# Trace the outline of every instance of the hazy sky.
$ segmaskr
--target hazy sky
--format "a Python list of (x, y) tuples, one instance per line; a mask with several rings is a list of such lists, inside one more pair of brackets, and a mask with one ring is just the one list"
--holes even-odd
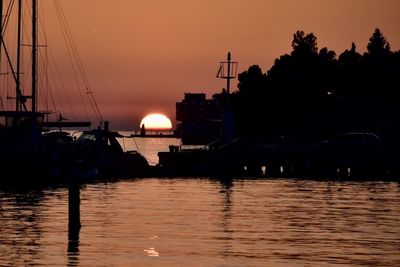
[[(364, 52), (369, 38), (377, 26), (390, 43), (392, 50), (400, 50), (400, 0), (203, 0), (147, 0), (143, 1), (129, 0), (60, 0), (67, 18), (89, 80), (100, 108), (105, 118), (110, 120), (113, 128), (135, 129), (139, 127), (140, 120), (145, 114), (155, 112), (163, 113), (175, 121), (175, 102), (180, 101), (184, 92), (203, 92), (209, 95), (220, 91), (225, 85), (225, 81), (215, 78), (220, 61), (225, 60), (228, 50), (232, 53), (233, 59), (239, 62), (239, 72), (246, 70), (250, 65), (259, 64), (265, 72), (271, 67), (275, 58), (290, 52), (293, 33), (298, 30), (316, 33), (319, 49), (326, 46), (339, 54), (351, 46), (354, 40), (359, 51)], [(40, 1), (46, 13), (48, 46), (53, 46), (58, 61), (62, 63), (68, 62), (63, 55), (65, 49), (63, 44), (54, 10), (53, 0)], [(66, 75), (66, 85), (73, 84)], [(236, 88), (236, 80), (232, 86)]]

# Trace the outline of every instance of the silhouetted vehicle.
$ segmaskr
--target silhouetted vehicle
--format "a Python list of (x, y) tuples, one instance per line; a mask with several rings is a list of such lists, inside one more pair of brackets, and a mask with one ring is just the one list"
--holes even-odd
[(312, 166), (326, 173), (330, 171), (337, 172), (343, 169), (347, 171), (351, 171), (352, 175), (356, 174), (369, 175), (374, 175), (382, 168), (384, 159), (383, 143), (378, 135), (371, 133), (344, 133), (327, 140), (321, 141), (315, 145), (312, 155)]

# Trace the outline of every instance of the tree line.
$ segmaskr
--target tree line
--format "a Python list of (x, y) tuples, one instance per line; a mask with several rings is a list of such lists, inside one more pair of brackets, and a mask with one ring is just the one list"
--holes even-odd
[(358, 52), (355, 43), (338, 56), (335, 51), (330, 50), (326, 47), (319, 49), (317, 45), (317, 37), (312, 33), (307, 34), (302, 31), (297, 31), (293, 36), (291, 53), (283, 55), (276, 59), (273, 65), (265, 74), (258, 65), (251, 66), (246, 70), (238, 75), (238, 89), (230, 96), (233, 111), (235, 115), (235, 126), (238, 137), (254, 140), (273, 141), (284, 138), (289, 141), (316, 141), (345, 132), (373, 132), (386, 138), (394, 138), (395, 133), (400, 133), (400, 107), (398, 95), (400, 88), (400, 51), (391, 51), (390, 44), (379, 29), (375, 29), (367, 45), (365, 54)]

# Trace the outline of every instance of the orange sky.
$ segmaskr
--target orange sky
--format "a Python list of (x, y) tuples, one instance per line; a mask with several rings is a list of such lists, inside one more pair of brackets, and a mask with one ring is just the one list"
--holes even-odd
[[(181, 100), (184, 92), (204, 92), (210, 95), (221, 90), (226, 82), (215, 77), (218, 67), (218, 62), (226, 59), (227, 52), (231, 51), (234, 60), (239, 61), (239, 73), (254, 64), (260, 65), (264, 71), (270, 68), (275, 58), (290, 52), (293, 33), (297, 30), (316, 33), (319, 49), (326, 46), (339, 54), (351, 46), (351, 42), (355, 42), (359, 51), (363, 52), (374, 29), (378, 26), (390, 42), (392, 50), (400, 50), (400, 0), (394, 0), (237, 0), (147, 0), (143, 1), (129, 0), (60, 0), (76, 43), (88, 77), (103, 116), (111, 121), (111, 126), (115, 129), (138, 129), (141, 118), (146, 114), (151, 112), (164, 113), (174, 121), (175, 115), (175, 102)], [(54, 11), (53, 1), (41, 1), (46, 13), (48, 45), (53, 47), (57, 62), (68, 64)], [(65, 74), (67, 86), (73, 84)]]

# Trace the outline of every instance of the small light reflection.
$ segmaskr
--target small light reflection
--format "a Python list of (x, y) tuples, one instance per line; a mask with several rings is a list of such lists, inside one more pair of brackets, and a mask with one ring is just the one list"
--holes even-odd
[(267, 174), (266, 173), (266, 169), (267, 170), (266, 166), (262, 166), (261, 169), (263, 175)]
[(143, 251), (147, 252), (148, 256), (153, 257), (159, 257), (159, 252), (156, 251), (155, 248), (148, 248), (150, 249), (146, 249)]
[(153, 240), (158, 238), (158, 236), (156, 235), (148, 238), (151, 240)]

